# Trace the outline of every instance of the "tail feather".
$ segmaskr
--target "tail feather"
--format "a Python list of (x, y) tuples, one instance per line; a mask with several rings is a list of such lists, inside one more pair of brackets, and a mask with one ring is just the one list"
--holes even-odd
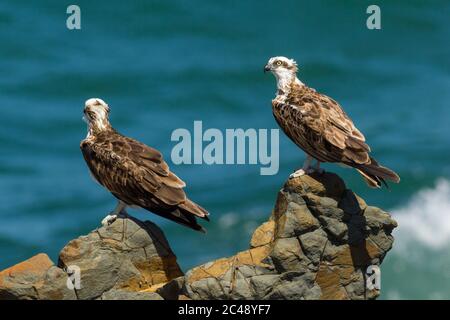
[(400, 177), (393, 171), (385, 167), (379, 165), (375, 159), (371, 158), (371, 163), (369, 164), (359, 165), (355, 167), (358, 171), (363, 177), (366, 181), (368, 185), (372, 187), (376, 187), (380, 188), (383, 183), (387, 188), (388, 186), (385, 180), (391, 181), (395, 183), (400, 183)]
[(190, 228), (194, 230), (206, 233), (206, 230), (202, 226), (197, 223), (197, 217), (210, 221), (208, 217), (209, 213), (204, 209), (202, 207), (187, 199), (184, 203), (172, 208), (145, 208), (154, 213), (177, 223)]
[(181, 210), (178, 208), (173, 211), (172, 210), (171, 216), (172, 216), (171, 220), (192, 229), (196, 231), (199, 231), (206, 234), (206, 230), (202, 225), (198, 224), (196, 219), (195, 216), (190, 213), (186, 213)]
[(366, 182), (369, 187), (374, 188), (381, 188), (381, 183), (382, 183), (387, 187), (388, 187), (386, 183), (383, 179), (373, 175), (371, 175), (363, 171), (363, 169), (357, 169), (357, 170), (361, 175)]
[(180, 204), (179, 207), (181, 210), (194, 215), (207, 221), (209, 221), (209, 212), (205, 209), (199, 205), (188, 199), (186, 199), (184, 203)]

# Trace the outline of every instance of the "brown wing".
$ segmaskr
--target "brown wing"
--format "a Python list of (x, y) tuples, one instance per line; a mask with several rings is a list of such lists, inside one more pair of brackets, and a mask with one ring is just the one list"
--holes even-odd
[(127, 204), (141, 207), (175, 221), (192, 227), (196, 225), (194, 215), (203, 218), (207, 219), (207, 211), (190, 201), (183, 190), (185, 183), (170, 171), (160, 152), (133, 139), (125, 137), (115, 132), (109, 131), (96, 136), (92, 142), (85, 140), (81, 145), (81, 150), (93, 176), (98, 182), (109, 190), (113, 195)]
[(370, 150), (369, 146), (365, 143), (365, 138), (341, 108), (337, 102), (326, 96), (320, 94), (309, 88), (302, 89), (298, 86), (293, 88), (292, 92), (288, 99), (283, 103), (278, 103), (276, 99), (273, 102), (273, 109), (275, 118), (287, 135), (299, 146), (312, 156), (322, 162), (336, 162), (362, 164), (370, 162), (370, 158), (368, 154)]
[(369, 156), (370, 148), (365, 142), (365, 138), (342, 109), (336, 101), (309, 88), (294, 84), (291, 90), (291, 94), (285, 102), (280, 103), (276, 99), (272, 101), (274, 115), (280, 126), (290, 139), (310, 155), (321, 162), (339, 162), (356, 168), (363, 176), (370, 186), (379, 186), (386, 179), (396, 182), (400, 180), (397, 174), (389, 169), (381, 166), (373, 158)]

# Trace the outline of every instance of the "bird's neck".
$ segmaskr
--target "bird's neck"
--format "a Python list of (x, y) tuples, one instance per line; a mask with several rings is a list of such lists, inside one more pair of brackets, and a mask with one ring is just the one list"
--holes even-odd
[(301, 85), (305, 85), (297, 78), (295, 74), (291, 73), (286, 73), (284, 74), (276, 74), (277, 86), (277, 96), (284, 95), (288, 96), (291, 90), (291, 88), (295, 85), (293, 84)]
[(88, 127), (87, 139), (88, 138), (89, 138), (104, 132), (112, 130), (112, 127), (107, 118), (104, 119), (101, 119), (94, 121), (89, 122)]

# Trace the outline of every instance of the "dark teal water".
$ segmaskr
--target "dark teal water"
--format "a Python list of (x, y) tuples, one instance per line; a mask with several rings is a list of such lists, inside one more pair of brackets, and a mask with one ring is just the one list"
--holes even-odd
[[(275, 93), (275, 81), (271, 75), (263, 75), (262, 68), (270, 56), (279, 55), (295, 58), (300, 66), (300, 80), (339, 101), (366, 136), (376, 158), (399, 173), (403, 181), (389, 190), (369, 190), (355, 172), (332, 165), (325, 168), (341, 173), (349, 186), (372, 204), (390, 210), (399, 221), (395, 245), (382, 267), (382, 298), (450, 298), (450, 107), (450, 31), (449, 25), (450, 3), (443, 1), (378, 1), (382, 11), (382, 30), (373, 31), (366, 29), (367, 1), (121, 1), (77, 1), (82, 13), (82, 31), (70, 31), (65, 27), (67, 3), (54, 1), (26, 2), (3, 0), (0, 8), (0, 270), (44, 250), (56, 261), (59, 250), (71, 239), (92, 230), (115, 205), (115, 199), (91, 180), (79, 149), (79, 142), (86, 134), (85, 124), (81, 120), (84, 101), (91, 97), (101, 97), (111, 105), (111, 121), (118, 130), (161, 150), (170, 164), (171, 134), (175, 128), (192, 128), (194, 120), (202, 120), (204, 128), (277, 128), (271, 113), (270, 101)], [(259, 166), (244, 165), (236, 166), (172, 165), (172, 169), (188, 183), (187, 191), (190, 197), (212, 211), (208, 236), (203, 236), (141, 212), (131, 211), (140, 218), (149, 218), (161, 225), (184, 268), (247, 248), (251, 231), (269, 216), (277, 193), (287, 176), (302, 163), (304, 155), (282, 134), (280, 148), (280, 173), (273, 176), (259, 176)]]

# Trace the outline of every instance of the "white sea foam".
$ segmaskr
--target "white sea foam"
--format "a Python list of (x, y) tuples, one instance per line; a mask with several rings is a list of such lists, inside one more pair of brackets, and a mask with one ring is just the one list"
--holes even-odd
[(416, 194), (412, 198), (404, 207), (392, 210), (392, 214), (400, 226), (395, 231), (397, 245), (403, 246), (413, 242), (418, 242), (432, 249), (442, 249), (450, 245), (450, 181), (443, 179), (439, 179), (433, 188), (429, 188), (421, 190)]
[(239, 216), (236, 214), (232, 212), (230, 212), (223, 215), (219, 218), (219, 226), (224, 229), (226, 229), (234, 226), (238, 223), (239, 219)]

